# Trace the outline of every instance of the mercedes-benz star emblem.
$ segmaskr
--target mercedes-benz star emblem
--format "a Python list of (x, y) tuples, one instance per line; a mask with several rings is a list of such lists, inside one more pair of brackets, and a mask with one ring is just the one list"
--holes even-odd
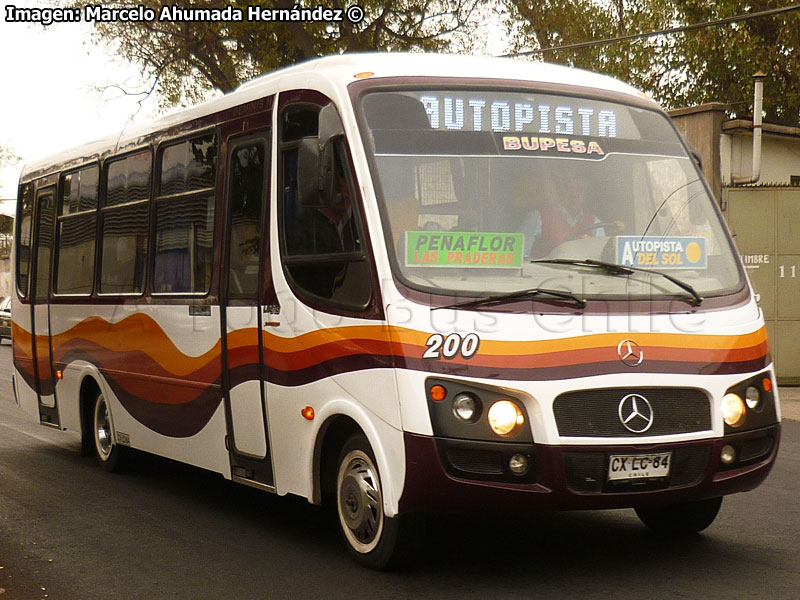
[(641, 364), (643, 360), (643, 352), (640, 346), (635, 341), (628, 339), (623, 339), (618, 345), (617, 349), (618, 355), (621, 361), (628, 366), (635, 367)]
[(652, 406), (646, 398), (638, 394), (629, 394), (620, 401), (618, 408), (618, 414), (620, 421), (624, 427), (632, 433), (639, 434), (646, 432), (653, 425), (654, 417)]

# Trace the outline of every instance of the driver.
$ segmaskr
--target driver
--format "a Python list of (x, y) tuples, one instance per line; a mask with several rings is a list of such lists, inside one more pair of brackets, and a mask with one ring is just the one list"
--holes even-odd
[(557, 200), (551, 198), (540, 207), (530, 210), (522, 222), (521, 231), (525, 236), (526, 246), (526, 256), (540, 257), (548, 255), (557, 245), (569, 240), (590, 237), (600, 237), (604, 235), (601, 227), (592, 228), (600, 222), (594, 214), (585, 208), (588, 189), (588, 180), (580, 175), (571, 174), (562, 185), (563, 192)]

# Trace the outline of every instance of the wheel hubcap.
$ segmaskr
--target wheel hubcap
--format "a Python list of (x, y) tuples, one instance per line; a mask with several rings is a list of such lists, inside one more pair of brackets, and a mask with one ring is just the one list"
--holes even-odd
[(369, 552), (378, 544), (383, 527), (383, 509), (382, 498), (377, 470), (368, 455), (357, 449), (346, 456), (340, 467), (338, 477), (338, 511), (345, 535), (353, 548), (362, 553)]
[(102, 396), (98, 401), (96, 406), (94, 423), (95, 425), (95, 440), (98, 451), (103, 459), (107, 458), (111, 451), (112, 445), (111, 427), (110, 420), (106, 404)]

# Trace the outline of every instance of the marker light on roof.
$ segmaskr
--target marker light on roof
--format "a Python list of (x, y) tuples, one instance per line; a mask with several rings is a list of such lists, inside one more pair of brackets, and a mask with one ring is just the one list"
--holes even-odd
[(354, 75), (354, 78), (359, 79), (363, 79), (368, 78), (374, 75), (374, 72), (361, 72)]

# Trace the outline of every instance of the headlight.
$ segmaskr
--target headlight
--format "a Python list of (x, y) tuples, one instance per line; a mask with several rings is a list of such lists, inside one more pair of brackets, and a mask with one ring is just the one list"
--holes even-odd
[(745, 401), (738, 395), (734, 393), (728, 393), (723, 397), (722, 404), (722, 415), (725, 423), (734, 428), (739, 427), (744, 424), (746, 415)]
[(473, 395), (465, 393), (461, 393), (456, 396), (453, 401), (453, 413), (458, 419), (467, 423), (474, 423), (480, 417), (481, 407), (480, 401)]
[(515, 403), (508, 400), (499, 400), (492, 405), (488, 412), (488, 421), (492, 431), (498, 435), (504, 437), (514, 436), (524, 423), (524, 416), (520, 409)]

